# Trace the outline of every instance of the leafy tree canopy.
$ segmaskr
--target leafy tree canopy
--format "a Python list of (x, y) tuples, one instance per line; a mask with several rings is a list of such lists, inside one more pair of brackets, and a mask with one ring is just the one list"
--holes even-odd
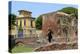
[(74, 14), (72, 15), (76, 16), (77, 19), (78, 15), (78, 9), (73, 7), (67, 7), (63, 8), (60, 10), (59, 11), (69, 14)]
[(78, 11), (78, 9), (73, 7), (66, 7), (64, 8), (60, 9), (62, 10), (58, 10), (64, 12), (68, 14), (77, 13)]
[(42, 27), (42, 17), (41, 14), (38, 18), (37, 16), (36, 22), (35, 20), (36, 26), (37, 29), (41, 29)]
[(15, 23), (16, 19), (16, 15), (12, 14), (9, 14), (9, 29), (10, 27), (13, 28), (16, 24)]

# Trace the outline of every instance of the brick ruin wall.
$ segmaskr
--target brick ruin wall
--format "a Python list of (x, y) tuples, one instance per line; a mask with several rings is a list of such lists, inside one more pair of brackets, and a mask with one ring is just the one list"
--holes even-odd
[[(43, 16), (42, 32), (43, 31), (43, 34), (44, 36), (47, 36), (47, 33), (48, 33), (48, 29), (51, 29), (54, 34), (53, 34), (53, 37), (56, 41), (61, 41), (62, 42), (62, 41), (67, 41), (67, 38), (69, 39), (69, 41), (77, 40), (77, 37), (73, 29), (71, 29), (70, 32), (69, 29), (67, 29), (69, 33), (69, 35), (67, 35), (67, 37), (66, 36), (64, 36), (65, 34), (63, 33), (63, 29), (61, 29), (59, 24), (57, 22), (58, 22), (58, 18), (57, 17), (58, 15), (55, 14), (48, 14)], [(60, 38), (58, 38), (59, 36)], [(69, 36), (70, 35), (70, 37)], [(63, 15), (64, 16), (64, 15)], [(74, 38), (73, 38), (74, 37)], [(58, 38), (58, 39), (57, 38)]]

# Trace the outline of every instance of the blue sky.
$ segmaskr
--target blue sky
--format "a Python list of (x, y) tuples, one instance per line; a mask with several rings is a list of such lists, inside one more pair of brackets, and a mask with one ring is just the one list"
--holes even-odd
[(17, 1), (13, 1), (12, 4), (12, 9), (11, 9), (13, 14), (14, 14), (18, 15), (18, 13), (19, 15), (18, 10), (27, 10), (32, 12), (32, 17), (37, 17), (42, 14), (50, 12), (53, 12), (61, 9), (65, 7), (73, 7), (78, 8), (78, 6), (77, 5), (67, 4), (62, 4), (48, 3), (41, 3), (31, 2)]

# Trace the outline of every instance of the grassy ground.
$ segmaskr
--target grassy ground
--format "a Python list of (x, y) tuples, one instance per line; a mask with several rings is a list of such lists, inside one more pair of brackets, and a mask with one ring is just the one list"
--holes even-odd
[(32, 52), (33, 48), (24, 46), (14, 46), (16, 47), (12, 49), (12, 53), (16, 53), (27, 52)]

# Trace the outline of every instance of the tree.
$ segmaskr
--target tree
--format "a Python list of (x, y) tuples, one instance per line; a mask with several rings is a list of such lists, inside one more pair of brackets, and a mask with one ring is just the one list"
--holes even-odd
[(36, 19), (35, 24), (36, 22), (36, 27), (37, 29), (41, 29), (42, 27), (42, 16), (41, 15)]
[(78, 9), (73, 7), (66, 7), (64, 8), (63, 8), (60, 10), (59, 11), (69, 14), (71, 14), (75, 16), (77, 19), (78, 17)]
[(14, 28), (14, 27), (16, 24), (15, 25), (16, 19), (16, 15), (12, 14), (9, 14), (9, 29)]

